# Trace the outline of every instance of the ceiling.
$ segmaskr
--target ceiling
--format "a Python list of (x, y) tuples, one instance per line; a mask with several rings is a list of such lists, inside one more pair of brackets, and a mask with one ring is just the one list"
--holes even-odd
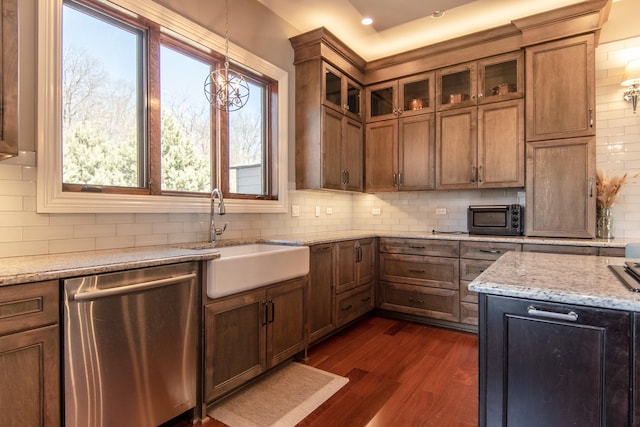
[[(278, 15), (302, 33), (321, 27), (326, 28), (360, 55), (368, 61), (472, 33), (507, 24), (512, 20), (568, 5), (580, 3), (584, 0), (382, 0), (257, 0)], [(362, 25), (360, 21), (367, 16), (375, 21), (369, 26)], [(431, 16), (437, 9), (446, 12), (442, 17), (436, 18)]]

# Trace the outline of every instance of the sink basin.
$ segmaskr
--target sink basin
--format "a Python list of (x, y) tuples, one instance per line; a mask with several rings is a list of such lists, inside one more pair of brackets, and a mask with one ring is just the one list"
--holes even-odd
[(218, 248), (220, 254), (219, 258), (207, 261), (207, 294), (209, 298), (217, 298), (306, 275), (309, 270), (309, 248), (305, 246), (295, 246), (260, 244), (243, 245), (222, 247)]

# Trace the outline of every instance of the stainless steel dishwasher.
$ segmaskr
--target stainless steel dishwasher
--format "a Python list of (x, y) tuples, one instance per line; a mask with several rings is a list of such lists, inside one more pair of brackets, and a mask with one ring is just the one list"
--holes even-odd
[(198, 327), (197, 264), (191, 262), (69, 279), (64, 281), (64, 331), (65, 425), (70, 427), (157, 426), (194, 407), (196, 400), (196, 376)]

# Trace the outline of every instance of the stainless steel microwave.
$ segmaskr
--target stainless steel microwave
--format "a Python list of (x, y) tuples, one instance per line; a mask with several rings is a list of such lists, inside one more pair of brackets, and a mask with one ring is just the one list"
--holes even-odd
[(509, 205), (472, 205), (468, 207), (468, 212), (467, 221), (469, 234), (500, 235), (522, 235), (524, 230), (524, 210), (522, 206), (517, 204)]

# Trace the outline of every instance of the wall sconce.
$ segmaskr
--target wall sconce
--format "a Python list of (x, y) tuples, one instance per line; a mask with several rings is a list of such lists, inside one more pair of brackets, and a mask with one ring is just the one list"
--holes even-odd
[(640, 96), (640, 59), (636, 59), (631, 61), (626, 65), (621, 84), (621, 85), (629, 88), (624, 91), (624, 100), (632, 102), (633, 109), (633, 113), (636, 113), (636, 109), (638, 101), (638, 97)]

